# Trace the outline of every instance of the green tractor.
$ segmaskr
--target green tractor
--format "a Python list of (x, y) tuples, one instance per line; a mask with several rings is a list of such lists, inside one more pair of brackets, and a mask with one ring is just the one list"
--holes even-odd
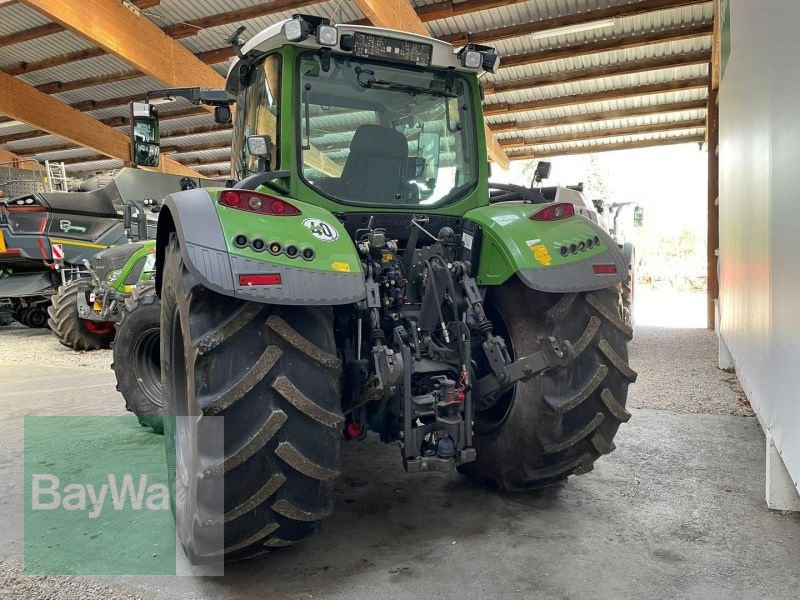
[[(628, 268), (616, 244), (599, 225), (575, 213), (573, 204), (552, 202), (530, 188), (490, 184), (478, 75), (496, 69), (498, 58), (492, 49), (471, 44), (457, 52), (448, 43), (404, 32), (344, 24), (298, 15), (235, 45), (237, 52), (224, 91), (166, 90), (162, 94), (215, 105), (219, 121), (233, 116), (232, 179), (224, 189), (194, 189), (167, 196), (158, 220), (155, 287), (161, 303), (161, 366), (167, 458), (175, 488), (172, 498), (178, 533), (187, 555), (198, 563), (249, 558), (306, 539), (332, 511), (332, 482), (341, 474), (340, 445), (374, 432), (385, 442), (397, 443), (407, 472), (459, 472), (480, 482), (508, 490), (534, 490), (592, 470), (595, 460), (613, 450), (617, 427), (631, 417), (625, 408), (628, 386), (637, 377), (627, 362), (631, 329), (622, 318), (620, 289)], [(157, 163), (158, 115), (155, 105), (136, 103), (134, 111), (134, 155), (145, 164)]]

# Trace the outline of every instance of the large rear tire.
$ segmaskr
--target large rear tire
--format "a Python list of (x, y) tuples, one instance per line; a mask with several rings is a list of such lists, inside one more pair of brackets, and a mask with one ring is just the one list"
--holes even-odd
[(108, 348), (115, 337), (113, 327), (98, 327), (105, 324), (91, 325), (79, 317), (77, 305), (78, 301), (78, 294), (86, 293), (91, 288), (91, 281), (87, 279), (79, 279), (59, 287), (56, 293), (52, 298), (52, 303), (47, 311), (50, 317), (47, 323), (55, 336), (62, 345), (80, 351), (87, 351)]
[(155, 283), (148, 281), (137, 284), (125, 302), (120, 321), (116, 324), (116, 336), (113, 345), (113, 360), (112, 365), (117, 381), (117, 389), (124, 397), (127, 410), (134, 413), (142, 426), (150, 427), (157, 433), (163, 433), (163, 405), (160, 366), (160, 326), (161, 306), (160, 301), (155, 292)]
[[(331, 308), (290, 306), (280, 307), (239, 300), (212, 292), (200, 284), (185, 268), (174, 234), (166, 250), (163, 274), (161, 332), (162, 381), (165, 406), (165, 443), (171, 479), (175, 492), (172, 496), (177, 530), (184, 549), (193, 562), (216, 562), (247, 559), (302, 540), (317, 530), (321, 520), (332, 512), (332, 482), (340, 473), (340, 434), (343, 421), (340, 405), (341, 361), (336, 357)], [(215, 494), (220, 494), (224, 483), (224, 508), (216, 509)], [(224, 438), (224, 457), (215, 449), (214, 442)], [(219, 436), (219, 416), (224, 417), (224, 436)]]
[(551, 335), (571, 342), (576, 352), (575, 360), (566, 368), (549, 371), (542, 376), (519, 382), (490, 409), (476, 413), (474, 442), (478, 460), (463, 470), (481, 480), (495, 483), (505, 490), (526, 490), (547, 486), (563, 480), (572, 474), (582, 474), (592, 470), (595, 460), (615, 448), (613, 439), (621, 423), (631, 418), (625, 407), (628, 385), (636, 379), (636, 374), (628, 365), (626, 346), (633, 333), (620, 314), (620, 293), (618, 288), (591, 292), (560, 295), (535, 292), (516, 279), (498, 288), (491, 288), (487, 296), (487, 311), (517, 359), (540, 349), (540, 341)]

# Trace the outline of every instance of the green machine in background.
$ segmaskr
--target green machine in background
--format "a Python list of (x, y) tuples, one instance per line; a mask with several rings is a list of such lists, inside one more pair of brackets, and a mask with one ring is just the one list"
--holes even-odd
[[(596, 459), (612, 451), (618, 426), (631, 416), (625, 409), (628, 385), (636, 378), (626, 359), (631, 330), (623, 319), (620, 288), (627, 275), (626, 260), (602, 227), (578, 214), (571, 203), (550, 202), (535, 189), (490, 184), (478, 75), (496, 69), (499, 59), (493, 49), (472, 44), (456, 52), (448, 43), (412, 34), (347, 24), (333, 25), (317, 17), (296, 16), (240, 42), (223, 91), (167, 90), (149, 95), (181, 96), (216, 106), (218, 120), (227, 119), (234, 104), (231, 180), (226, 188), (190, 190), (166, 196), (158, 221), (155, 287), (161, 302), (161, 368), (165, 442), (176, 488), (173, 501), (179, 535), (187, 554), (197, 562), (243, 559), (305, 539), (332, 510), (331, 482), (341, 473), (340, 439), (362, 440), (370, 430), (399, 445), (403, 464), (409, 472), (454, 470), (508, 490), (533, 490), (591, 470)], [(213, 455), (215, 416), (224, 416), (224, 456)], [(157, 112), (138, 106), (148, 131), (157, 131)], [(224, 486), (224, 507), (209, 510), (211, 495)], [(134, 139), (134, 157), (155, 155), (137, 145), (152, 141)]]

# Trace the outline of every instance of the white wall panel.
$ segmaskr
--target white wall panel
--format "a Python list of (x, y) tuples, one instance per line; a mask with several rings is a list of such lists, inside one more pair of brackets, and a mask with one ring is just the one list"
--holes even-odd
[(798, 394), (800, 378), (800, 259), (800, 114), (800, 36), (796, 35), (800, 17), (800, 3), (795, 0), (756, 1), (731, 0), (732, 53), (720, 88), (720, 331), (732, 355), (743, 386), (763, 425), (768, 428), (795, 484), (800, 481), (800, 401)]

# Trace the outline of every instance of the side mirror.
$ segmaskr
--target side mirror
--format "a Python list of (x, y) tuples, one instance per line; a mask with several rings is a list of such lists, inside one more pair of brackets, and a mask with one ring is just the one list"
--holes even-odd
[(544, 179), (548, 179), (550, 175), (552, 163), (544, 161), (540, 161), (537, 165), (533, 178), (535, 183), (541, 183)]
[(643, 207), (637, 205), (634, 209), (634, 227), (644, 227), (644, 211)]
[(134, 165), (149, 167), (158, 167), (160, 160), (160, 135), (158, 113), (157, 107), (145, 102), (131, 102), (130, 107), (131, 111), (131, 158)]

